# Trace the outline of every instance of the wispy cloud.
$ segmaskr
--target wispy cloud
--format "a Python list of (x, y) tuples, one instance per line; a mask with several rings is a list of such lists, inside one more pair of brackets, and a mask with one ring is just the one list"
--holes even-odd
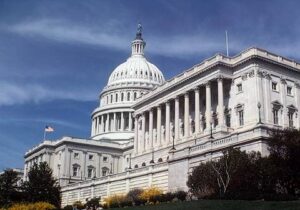
[(41, 20), (37, 20), (22, 22), (13, 26), (9, 28), (10, 31), (18, 33), (22, 35), (33, 36), (41, 36), (45, 38), (51, 39), (62, 42), (77, 43), (96, 45), (108, 47), (118, 49), (125, 49), (128, 47), (124, 45), (126, 37), (115, 34), (117, 31), (113, 31), (113, 27), (111, 24), (107, 24), (106, 27), (85, 27), (61, 20), (51, 19), (43, 19)]
[(56, 89), (52, 88), (43, 86), (39, 84), (17, 84), (0, 81), (0, 105), (7, 105), (22, 104), (32, 102), (38, 103), (42, 101), (49, 101), (57, 99), (66, 99), (84, 101), (91, 101), (95, 99), (96, 93), (90, 90), (86, 90), (80, 89), (81, 90), (72, 89), (74, 90)]
[[(45, 20), (35, 20), (28, 22), (22, 22), (9, 28), (10, 31), (26, 36), (38, 36), (57, 41), (69, 43), (86, 44), (112, 48), (119, 50), (128, 50), (128, 41), (132, 39), (132, 33), (127, 30), (121, 31), (121, 29), (111, 24), (109, 24), (105, 27), (82, 26), (60, 20), (43, 19)], [(157, 37), (147, 33), (147, 39), (151, 41), (151, 45), (146, 49), (152, 53), (171, 57), (182, 57), (198, 53), (217, 52), (224, 48), (224, 44), (223, 40), (216, 41), (211, 35), (204, 36), (197, 32), (193, 34), (179, 34), (166, 37)], [(238, 47), (236, 42), (234, 47)]]
[(58, 119), (44, 118), (7, 118), (5, 119), (0, 119), (0, 123), (26, 123), (24, 122), (31, 123), (42, 123), (46, 125), (47, 124), (53, 124), (65, 127), (74, 128), (72, 129), (77, 129), (85, 131), (87, 130), (80, 124), (78, 124), (71, 122), (67, 121)]
[[(9, 31), (25, 36), (38, 36), (61, 42), (70, 43), (94, 45), (103, 47), (107, 47), (118, 50), (128, 51), (128, 43), (132, 38), (132, 31), (129, 32), (128, 29), (115, 26), (121, 23), (110, 23), (100, 26), (84, 26), (58, 19), (43, 19), (41, 20), (35, 20), (18, 23), (8, 28)], [(161, 37), (147, 33), (147, 39), (151, 41), (151, 43), (146, 50), (152, 53), (169, 57), (184, 57), (197, 54), (221, 52), (225, 50), (225, 42), (221, 35), (217, 38), (214, 34), (204, 34), (197, 30), (192, 33), (187, 33), (170, 35), (167, 37)], [(300, 41), (296, 40), (287, 42), (284, 40), (278, 42), (278, 40), (272, 39), (266, 34), (266, 37), (262, 36), (258, 37), (257, 40), (253, 36), (250, 40), (249, 37), (245, 40), (242, 38), (234, 41), (230, 39), (230, 47), (232, 52), (238, 52), (252, 45), (262, 46), (288, 56), (295, 56), (300, 57), (299, 51), (300, 49)], [(244, 37), (241, 33), (240, 37)]]

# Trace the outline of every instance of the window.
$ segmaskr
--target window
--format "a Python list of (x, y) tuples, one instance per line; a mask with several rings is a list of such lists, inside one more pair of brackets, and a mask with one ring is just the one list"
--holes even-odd
[(231, 127), (231, 117), (229, 113), (225, 115), (226, 126), (229, 127)]
[(135, 101), (137, 97), (137, 93), (135, 92), (134, 92), (134, 99)]
[(294, 127), (293, 122), (293, 116), (294, 112), (291, 110), (290, 109), (288, 113), (289, 127), (292, 128)]
[(104, 156), (103, 158), (103, 162), (108, 162), (108, 157)]
[(239, 110), (238, 113), (239, 121), (239, 125), (242, 126), (244, 125), (244, 110)]
[(122, 93), (121, 96), (121, 101), (124, 101), (124, 93)]
[(75, 177), (79, 176), (79, 166), (77, 165), (73, 165), (73, 177)]
[(79, 153), (75, 152), (77, 153), (74, 153), (74, 159), (79, 159)]
[(273, 120), (274, 124), (278, 125), (279, 124), (278, 115), (278, 111), (280, 110), (276, 109), (273, 109)]
[(240, 83), (241, 84), (237, 84), (237, 89), (238, 93), (242, 92), (242, 84)]
[(89, 167), (88, 170), (88, 178), (92, 178), (94, 173), (94, 168), (93, 167)]
[(113, 101), (113, 95), (110, 95), (110, 103), (114, 102)]
[(89, 160), (93, 160), (93, 155), (89, 155), (88, 158), (89, 156)]
[(292, 87), (288, 86), (287, 87), (287, 95), (292, 95)]
[(272, 90), (277, 91), (277, 83), (276, 82), (272, 82)]
[(127, 101), (130, 101), (130, 92), (128, 92), (127, 95)]
[(107, 176), (109, 172), (109, 169), (107, 167), (103, 167), (105, 168), (102, 168), (102, 176)]

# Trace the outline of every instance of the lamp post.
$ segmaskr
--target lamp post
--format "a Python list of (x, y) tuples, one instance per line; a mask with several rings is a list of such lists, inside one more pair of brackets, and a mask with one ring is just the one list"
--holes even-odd
[(261, 117), (261, 104), (259, 101), (257, 104), (259, 117), (258, 124), (262, 124)]
[(214, 139), (213, 135), (213, 131), (212, 124), (213, 124), (211, 119), (210, 126), (210, 139)]
[(152, 160), (149, 162), (152, 164), (154, 164), (154, 148), (152, 148)]

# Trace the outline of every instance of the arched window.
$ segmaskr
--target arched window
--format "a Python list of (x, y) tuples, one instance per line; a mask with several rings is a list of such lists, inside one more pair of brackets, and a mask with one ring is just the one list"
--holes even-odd
[(134, 167), (134, 168), (138, 168), (138, 167), (137, 163)]
[(137, 93), (135, 92), (134, 92), (134, 99), (135, 101), (137, 97)]
[(118, 94), (116, 92), (115, 97), (115, 101), (118, 102)]
[(146, 165), (145, 161), (144, 163), (143, 161), (142, 166), (145, 167)]
[(107, 94), (106, 100), (106, 104), (110, 103), (109, 102), (109, 96)]
[(121, 101), (124, 101), (124, 93), (122, 91), (121, 97)]
[(130, 101), (130, 92), (128, 92), (127, 95), (127, 101)]
[(162, 162), (163, 161), (161, 157), (160, 159), (159, 157), (158, 162)]
[(110, 95), (110, 103), (114, 102), (113, 101), (113, 95)]

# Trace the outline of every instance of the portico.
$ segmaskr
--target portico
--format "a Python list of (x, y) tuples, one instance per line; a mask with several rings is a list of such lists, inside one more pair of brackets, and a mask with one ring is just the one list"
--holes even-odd
[[(137, 134), (134, 141), (136, 145), (140, 144), (145, 145), (143, 149), (140, 148), (135, 150), (136, 155), (147, 152), (151, 152), (153, 147), (156, 149), (170, 146), (172, 144), (173, 138), (176, 143), (187, 141), (197, 137), (208, 135), (213, 128), (213, 132), (227, 131), (227, 127), (225, 123), (224, 114), (225, 109), (224, 104), (224, 82), (228, 87), (231, 82), (231, 78), (219, 74), (214, 77), (206, 81), (203, 81), (194, 85), (187, 84), (186, 86), (181, 88), (181, 91), (175, 91), (156, 100), (153, 104), (160, 104), (152, 106), (150, 105), (145, 109), (140, 111), (138, 108), (135, 114), (135, 120), (141, 122), (141, 126), (136, 127)], [(227, 91), (231, 90), (227, 88)], [(172, 94), (176, 92), (176, 95)]]

